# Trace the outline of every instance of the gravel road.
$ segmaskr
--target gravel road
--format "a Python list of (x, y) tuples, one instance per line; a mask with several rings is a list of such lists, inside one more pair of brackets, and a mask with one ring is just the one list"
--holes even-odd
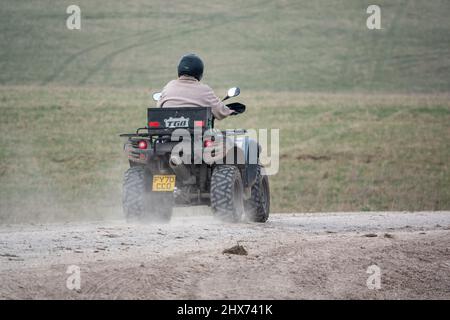
[[(194, 216), (177, 215), (170, 224), (139, 225), (116, 221), (0, 226), (0, 299), (11, 299), (240, 299), (450, 299), (450, 212), (357, 212), (351, 213), (273, 214), (266, 224), (245, 223), (235, 224), (220, 223), (208, 215)], [(80, 290), (67, 289), (67, 278), (74, 279), (68, 271), (74, 265), (80, 268)], [(368, 289), (367, 282), (369, 277), (368, 268), (374, 265), (380, 270), (380, 288)], [(243, 246), (248, 255), (227, 254), (222, 251), (238, 244)]]

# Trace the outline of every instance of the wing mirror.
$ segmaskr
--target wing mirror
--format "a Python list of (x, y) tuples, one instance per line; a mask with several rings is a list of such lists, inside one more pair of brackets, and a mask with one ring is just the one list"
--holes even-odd
[(154, 101), (159, 101), (161, 97), (161, 92), (157, 92), (156, 94), (155, 92), (152, 96)]
[(235, 97), (239, 95), (240, 93), (240, 88), (238, 87), (233, 87), (229, 89), (228, 88), (227, 94), (225, 98), (222, 100), (224, 101), (232, 97)]

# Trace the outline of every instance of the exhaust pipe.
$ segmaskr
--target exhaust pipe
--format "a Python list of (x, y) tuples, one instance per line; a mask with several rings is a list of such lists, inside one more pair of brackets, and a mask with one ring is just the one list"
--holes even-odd
[(195, 176), (192, 176), (191, 174), (184, 164), (181, 158), (177, 156), (171, 156), (169, 160), (169, 165), (176, 175), (178, 177), (185, 183), (183, 184), (194, 184), (195, 182)]

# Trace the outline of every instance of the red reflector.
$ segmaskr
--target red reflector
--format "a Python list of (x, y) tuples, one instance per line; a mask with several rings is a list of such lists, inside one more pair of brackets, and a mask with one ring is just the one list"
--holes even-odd
[(194, 121), (194, 126), (199, 127), (203, 127), (204, 125), (204, 121), (200, 120), (196, 120), (198, 121)]
[(138, 147), (140, 149), (147, 149), (147, 141), (141, 140), (140, 142), (139, 140)]
[(213, 141), (209, 140), (205, 140), (204, 143), (204, 147), (212, 147), (214, 143)]
[(152, 121), (150, 122), (149, 123), (149, 127), (159, 127), (160, 125), (161, 124), (157, 121)]

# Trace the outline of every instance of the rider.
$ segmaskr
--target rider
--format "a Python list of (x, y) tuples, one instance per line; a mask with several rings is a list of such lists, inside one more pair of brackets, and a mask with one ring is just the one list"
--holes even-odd
[(212, 89), (207, 85), (200, 82), (203, 75), (204, 66), (202, 61), (196, 54), (187, 54), (182, 57), (178, 66), (178, 79), (170, 81), (163, 89), (161, 93), (161, 96), (157, 103), (157, 107), (178, 107), (187, 106), (210, 107), (215, 118), (219, 120), (223, 119), (233, 113), (214, 93)]

